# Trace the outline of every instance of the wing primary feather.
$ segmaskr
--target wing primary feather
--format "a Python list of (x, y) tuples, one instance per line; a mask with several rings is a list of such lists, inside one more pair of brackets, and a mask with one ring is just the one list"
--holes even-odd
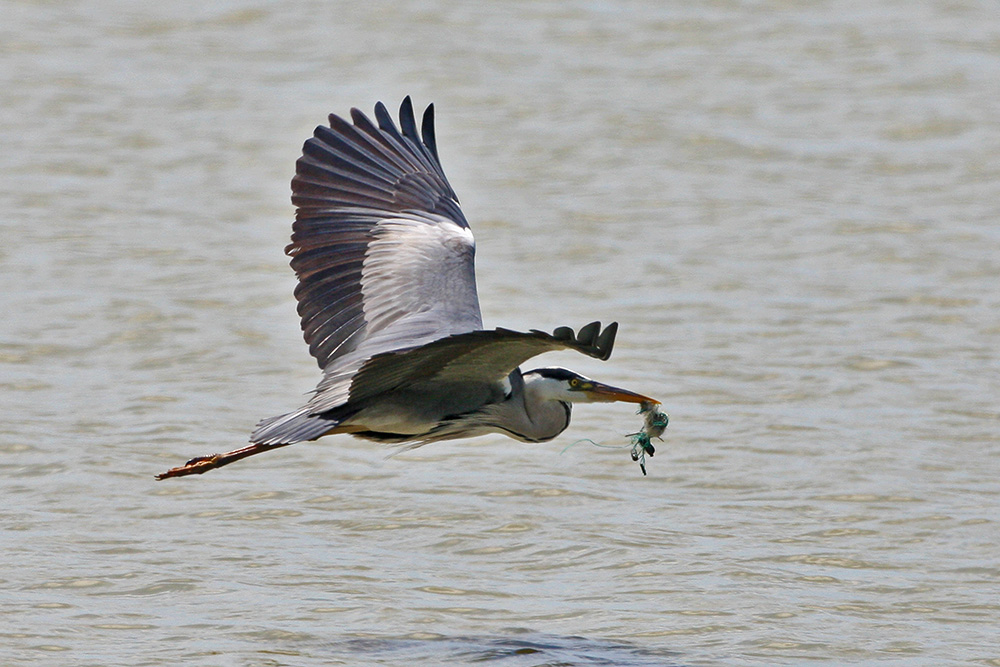
[[(573, 340), (575, 336), (573, 329), (571, 327), (563, 326), (554, 330), (552, 336), (558, 340), (565, 341)], [(543, 331), (538, 333), (544, 333)]]
[[(415, 160), (411, 165), (434, 171), (434, 167), (429, 163), (418, 145), (413, 146), (409, 151), (406, 147), (409, 143), (396, 127), (388, 111), (383, 103), (379, 101), (375, 108), (376, 120), (387, 141), (394, 143), (401, 154), (411, 156)], [(412, 105), (409, 109), (412, 123)], [(401, 116), (401, 125), (403, 124)]]
[(384, 140), (393, 145), (400, 154), (405, 156), (407, 152), (405, 148), (406, 143), (396, 127), (386, 107), (382, 102), (378, 102), (375, 107), (375, 114), (379, 130), (381, 130)]
[(368, 143), (359, 137), (355, 127), (336, 115), (331, 115), (330, 127), (318, 126), (314, 132), (314, 137), (306, 141), (303, 152), (308, 154), (311, 143), (321, 148), (327, 148), (322, 157), (333, 156), (337, 150), (350, 158), (358, 161), (370, 168), (369, 171), (376, 171), (385, 178), (390, 179), (392, 174), (397, 167), (383, 156), (374, 151)]
[(319, 194), (326, 191), (353, 191), (354, 187), (360, 186), (362, 191), (369, 189), (385, 195), (387, 201), (391, 201), (394, 182), (378, 177), (372, 177), (371, 173), (362, 172), (358, 170), (347, 170), (329, 162), (321, 162), (314, 160), (311, 155), (300, 159), (297, 171), (297, 189), (299, 194), (310, 191), (314, 194)]
[(410, 96), (406, 96), (401, 103), (399, 112), (400, 124), (400, 129), (403, 135), (412, 141), (417, 147), (422, 143), (416, 129), (415, 116), (412, 102)]
[(601, 353), (600, 360), (607, 361), (611, 356), (618, 327), (618, 322), (611, 322), (597, 338), (595, 345)]
[(601, 324), (599, 321), (595, 321), (588, 324), (581, 328), (576, 338), (578, 344), (590, 347), (594, 346), (597, 336), (600, 332), (601, 328)]
[(440, 168), (435, 159), (424, 144), (417, 130), (414, 112), (411, 99), (407, 95), (401, 104), (399, 112), (400, 122), (400, 128), (404, 137), (409, 140), (421, 161), (432, 174), (443, 176), (440, 172)]
[(353, 125), (335, 114), (330, 114), (330, 128), (318, 127), (316, 131), (323, 130), (322, 135), (324, 139), (333, 138), (338, 146), (347, 147), (356, 154), (364, 156), (366, 160), (382, 169), (387, 175), (394, 175), (401, 169), (406, 169), (406, 164), (401, 161), (379, 141), (372, 141), (379, 138), (378, 131), (367, 117), (360, 111), (352, 108), (351, 112)]
[(411, 172), (414, 165), (405, 159), (402, 147), (394, 145), (364, 113), (357, 109), (352, 109), (351, 114), (354, 126), (358, 131), (357, 136), (392, 162), (398, 171), (405, 173)]
[(398, 139), (402, 139), (384, 103), (379, 100), (374, 107), (376, 119), (378, 123), (379, 129)]
[(437, 149), (434, 122), (434, 106), (432, 102), (425, 110), (422, 118), (421, 131), (422, 141), (433, 156), (438, 165), (439, 170), (441, 169), (440, 164), (440, 160)]

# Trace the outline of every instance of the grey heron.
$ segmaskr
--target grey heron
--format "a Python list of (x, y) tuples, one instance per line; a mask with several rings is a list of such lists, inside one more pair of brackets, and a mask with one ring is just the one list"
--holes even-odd
[(199, 457), (159, 475), (158, 479), (201, 473), (258, 453), (340, 432), (381, 442), (412, 446), (497, 432), (528, 443), (550, 440), (568, 428), (573, 403), (620, 401), (658, 403), (640, 394), (603, 384), (561, 367), (520, 371), (520, 364), (544, 352), (569, 349), (606, 361), (611, 354), (618, 324), (589, 323), (577, 332), (562, 326), (550, 334), (540, 331), (484, 330), (475, 280), (473, 234), (439, 162), (435, 136), (433, 104), (425, 109), (419, 131), (409, 96), (401, 103), (398, 128), (381, 102), (375, 106), (375, 123), (357, 109), (351, 109), (351, 122), (331, 113), (328, 127), (320, 125), (305, 143), (292, 182), (292, 202), (297, 208), (291, 241), (286, 250), (298, 279), (295, 295), (305, 340), (324, 375), (309, 400), (299, 409), (261, 421), (251, 435), (249, 446), (225, 453)]

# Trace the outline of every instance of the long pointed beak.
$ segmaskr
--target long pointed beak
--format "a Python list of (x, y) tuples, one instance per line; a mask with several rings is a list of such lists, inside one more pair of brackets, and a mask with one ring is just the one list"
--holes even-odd
[(582, 391), (587, 394), (590, 399), (594, 401), (609, 402), (618, 401), (636, 403), (641, 403), (646, 402), (654, 404), (659, 404), (660, 402), (646, 396), (623, 389), (596, 382), (592, 382), (589, 386), (584, 387)]

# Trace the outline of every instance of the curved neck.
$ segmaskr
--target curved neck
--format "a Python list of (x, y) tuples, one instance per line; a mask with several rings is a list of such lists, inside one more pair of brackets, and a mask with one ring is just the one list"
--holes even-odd
[(533, 441), (543, 441), (553, 439), (565, 430), (569, 425), (571, 417), (571, 404), (556, 400), (547, 399), (541, 401), (533, 406), (527, 401), (529, 419), (535, 428)]
[(546, 441), (554, 438), (566, 429), (570, 423), (571, 411), (570, 404), (546, 395), (537, 383), (526, 383), (517, 369), (510, 377), (512, 390), (511, 398), (505, 402), (508, 406), (505, 416), (509, 422), (504, 428), (521, 439), (536, 442)]

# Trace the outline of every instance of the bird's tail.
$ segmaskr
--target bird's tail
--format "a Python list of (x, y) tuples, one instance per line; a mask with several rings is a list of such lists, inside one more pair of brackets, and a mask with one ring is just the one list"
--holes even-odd
[(250, 437), (250, 443), (269, 445), (290, 444), (303, 441), (314, 440), (326, 434), (340, 424), (338, 420), (325, 418), (311, 413), (308, 407), (303, 407), (298, 410), (285, 414), (265, 419), (259, 422)]

